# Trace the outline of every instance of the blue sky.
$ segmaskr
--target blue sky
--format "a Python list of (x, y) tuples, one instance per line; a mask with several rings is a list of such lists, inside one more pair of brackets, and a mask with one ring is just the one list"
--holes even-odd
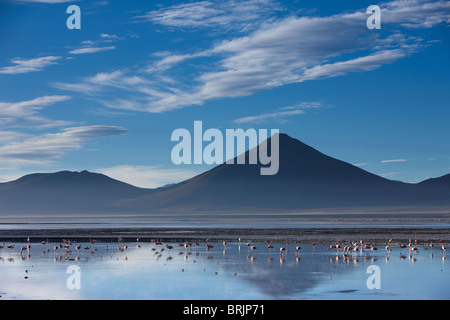
[[(406, 0), (382, 1), (277, 1), (273, 0), (209, 1), (119, 1), (9, 0), (0, 2), (0, 181), (8, 181), (30, 173), (66, 170), (102, 172), (118, 179), (143, 187), (155, 187), (189, 178), (210, 168), (204, 165), (173, 166), (170, 155), (175, 143), (169, 140), (174, 129), (185, 128), (192, 132), (194, 120), (202, 120), (204, 128), (278, 129), (326, 154), (359, 166), (368, 171), (391, 179), (414, 182), (450, 173), (450, 89), (450, 1)], [(370, 30), (366, 27), (367, 7), (374, 4), (381, 7), (381, 30)], [(81, 8), (81, 30), (68, 30), (66, 8), (74, 3)]]

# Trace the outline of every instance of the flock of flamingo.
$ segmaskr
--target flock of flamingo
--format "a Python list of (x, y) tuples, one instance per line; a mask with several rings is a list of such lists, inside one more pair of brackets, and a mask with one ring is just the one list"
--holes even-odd
[[(343, 247), (341, 245), (344, 241), (341, 240), (334, 244), (329, 246), (328, 250), (332, 250), (336, 249), (337, 252), (341, 252), (346, 255), (352, 252), (358, 252), (362, 251), (367, 250), (374, 252), (378, 250), (378, 248), (366, 243), (362, 239), (358, 242), (354, 241), (349, 243)], [(409, 248), (409, 252), (418, 252), (419, 242), (416, 238), (413, 242), (410, 238), (408, 245), (400, 244), (397, 246), (401, 249)], [(446, 252), (446, 248), (442, 240), (439, 239), (438, 242), (440, 246), (440, 251)], [(430, 243), (426, 242), (422, 245), (425, 248), (432, 248), (436, 246), (432, 241)], [(392, 252), (392, 248), (387, 244), (385, 247), (386, 252), (388, 253)], [(393, 242), (391, 238), (388, 242), (389, 244)]]
[[(92, 255), (99, 249), (94, 246), (98, 242), (93, 239), (89, 239), (89, 243), (83, 247), (80, 243), (75, 246), (70, 240), (64, 239), (60, 242), (56, 242), (52, 251), (50, 241), (47, 239), (41, 242), (43, 249), (42, 254), (48, 254), (53, 251), (55, 260), (73, 260), (70, 258), (73, 248), (77, 253), (75, 260), (80, 260), (78, 252), (82, 249)], [(379, 249), (372, 244), (367, 243), (363, 240), (355, 241), (346, 241), (339, 239), (329, 246), (327, 250), (346, 257), (353, 254), (367, 252), (375, 252)], [(409, 240), (409, 244), (397, 244), (401, 251), (401, 257), (404, 249), (408, 248), (410, 254), (418, 252), (420, 246), (427, 250), (436, 247), (445, 254), (446, 250), (444, 242), (439, 239), (437, 244), (431, 241), (419, 244), (418, 240)], [(166, 244), (161, 238), (158, 240), (153, 239), (149, 241), (154, 245), (151, 250), (157, 255), (161, 256), (164, 250), (170, 250), (174, 249), (174, 245)], [(30, 259), (31, 255), (31, 243), (30, 238), (27, 238), (27, 245), (20, 248), (19, 254), (22, 259)], [(186, 241), (184, 242), (179, 242), (178, 246), (182, 249), (189, 251), (192, 246), (198, 248), (202, 245), (197, 241)], [(118, 245), (118, 252), (123, 253), (129, 248), (122, 236), (117, 239)], [(289, 240), (284, 241), (285, 246), (279, 246), (280, 259), (289, 252)], [(390, 239), (384, 249), (389, 255), (392, 251), (392, 245), (395, 245)], [(249, 252), (257, 250), (257, 246), (250, 241), (246, 242)], [(210, 239), (205, 239), (206, 247), (206, 251), (215, 248)], [(295, 256), (298, 258), (302, 248), (298, 244), (295, 248)], [(10, 253), (15, 249), (15, 244), (9, 244), (6, 247)], [(274, 247), (268, 240), (265, 247), (271, 252)], [(142, 238), (136, 238), (137, 248), (141, 248)], [(227, 246), (227, 242), (222, 240), (223, 251), (225, 255)], [(241, 247), (241, 237), (238, 240), (239, 251)], [(5, 244), (1, 244), (0, 250), (5, 248)], [(315, 248), (316, 243), (312, 241), (311, 245)], [(109, 243), (105, 248), (109, 251)], [(59, 257), (56, 256), (59, 252)]]

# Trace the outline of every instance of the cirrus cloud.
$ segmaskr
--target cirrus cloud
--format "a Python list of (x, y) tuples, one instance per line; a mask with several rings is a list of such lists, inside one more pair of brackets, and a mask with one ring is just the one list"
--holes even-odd
[(31, 58), (32, 59), (15, 58), (11, 60), (12, 66), (9, 66), (0, 68), (0, 74), (20, 74), (32, 72), (42, 71), (45, 67), (56, 64), (58, 60), (63, 58), (59, 56), (45, 56), (47, 57)]
[(38, 135), (27, 135), (17, 136), (15, 141), (10, 141), (0, 146), (0, 162), (2, 166), (11, 167), (17, 167), (30, 164), (47, 164), (63, 156), (66, 152), (79, 150), (89, 141), (93, 139), (101, 138), (123, 134), (129, 131), (123, 128), (115, 126), (94, 125), (92, 126), (83, 126), (66, 128), (59, 132), (53, 133), (49, 133)]
[(72, 122), (62, 121), (55, 121), (38, 115), (38, 112), (45, 107), (53, 104), (71, 99), (71, 96), (61, 95), (55, 95), (51, 96), (44, 96), (25, 101), (10, 103), (12, 102), (0, 102), (0, 125), (4, 126), (28, 126), (32, 125), (39, 128), (48, 127), (57, 127), (69, 125)]
[[(109, 73), (117, 76), (113, 81), (93, 84), (88, 76), (77, 83), (54, 83), (56, 87), (66, 90), (81, 91), (87, 89), (88, 95), (98, 95), (97, 101), (110, 108), (159, 113), (202, 104), (214, 99), (241, 97), (291, 84), (342, 76), (351, 73), (372, 71), (412, 55), (430, 45), (423, 39), (409, 34), (410, 28), (429, 28), (441, 23), (450, 23), (450, 7), (448, 1), (435, 1), (421, 0), (403, 1), (399, 0), (382, 3), (383, 25), (396, 24), (396, 28), (388, 29), (385, 33), (373, 32), (366, 27), (366, 9), (326, 16), (308, 16), (282, 15), (268, 19), (255, 18), (252, 22), (252, 28), (246, 28), (244, 33), (231, 34), (233, 38), (214, 42), (202, 50), (181, 53), (159, 52), (152, 54), (155, 59), (146, 68)], [(212, 28), (214, 20), (219, 27), (222, 20), (232, 25), (243, 13), (249, 13), (250, 1), (244, 1), (248, 6), (239, 6), (239, 14), (233, 11), (238, 7), (224, 8), (224, 2), (201, 1), (167, 7), (147, 13), (144, 20), (169, 28)], [(104, 93), (113, 86), (121, 91), (119, 97), (112, 98)], [(273, 12), (277, 7), (272, 1), (259, 1), (259, 5), (265, 4), (269, 12)], [(183, 72), (183, 68), (189, 68), (190, 72)], [(140, 81), (129, 82), (132, 78)]]

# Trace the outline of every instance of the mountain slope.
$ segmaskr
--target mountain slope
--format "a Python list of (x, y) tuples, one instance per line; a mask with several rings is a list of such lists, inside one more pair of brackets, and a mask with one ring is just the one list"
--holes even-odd
[(141, 189), (113, 179), (101, 174), (93, 173), (87, 171), (79, 172), (74, 172), (65, 171), (61, 172), (46, 174), (33, 174), (25, 176), (17, 180), (0, 185), (0, 214), (25, 214), (29, 215), (38, 214), (47, 214), (51, 215), (68, 213), (85, 214), (110, 212), (112, 207), (108, 206), (112, 201), (132, 198), (150, 194), (153, 190)]
[(280, 156), (279, 174), (271, 176), (260, 176), (260, 165), (238, 164), (223, 164), (194, 178), (151, 195), (122, 202), (123, 206), (139, 210), (143, 208), (182, 211), (206, 211), (222, 210), (287, 211), (302, 209), (345, 207), (433, 205), (450, 204), (449, 197), (444, 198), (429, 197), (433, 188), (419, 188), (415, 185), (389, 180), (370, 173), (352, 165), (325, 155), (305, 144), (284, 134), (279, 134)]

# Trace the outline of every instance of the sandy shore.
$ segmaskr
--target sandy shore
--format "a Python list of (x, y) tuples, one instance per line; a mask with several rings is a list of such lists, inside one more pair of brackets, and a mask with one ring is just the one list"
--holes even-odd
[(138, 237), (145, 242), (160, 238), (167, 242), (194, 241), (204, 242), (207, 238), (213, 241), (222, 241), (237, 242), (240, 237), (242, 242), (248, 241), (257, 242), (282, 242), (286, 241), (302, 243), (328, 243), (342, 238), (347, 241), (358, 241), (362, 239), (367, 242), (378, 243), (387, 243), (391, 238), (393, 243), (402, 243), (416, 239), (422, 242), (436, 241), (440, 240), (446, 243), (450, 243), (450, 228), (436, 227), (392, 227), (386, 228), (382, 227), (332, 228), (327, 227), (303, 228), (191, 228), (125, 228), (86, 228), (60, 229), (34, 229), (4, 230), (0, 231), (0, 242), (25, 242), (28, 236), (33, 241), (40, 242), (46, 238), (53, 242), (57, 242), (63, 239), (69, 239), (73, 241), (88, 241), (94, 239), (100, 242), (117, 242), (118, 237), (122, 237), (127, 242), (135, 242)]

